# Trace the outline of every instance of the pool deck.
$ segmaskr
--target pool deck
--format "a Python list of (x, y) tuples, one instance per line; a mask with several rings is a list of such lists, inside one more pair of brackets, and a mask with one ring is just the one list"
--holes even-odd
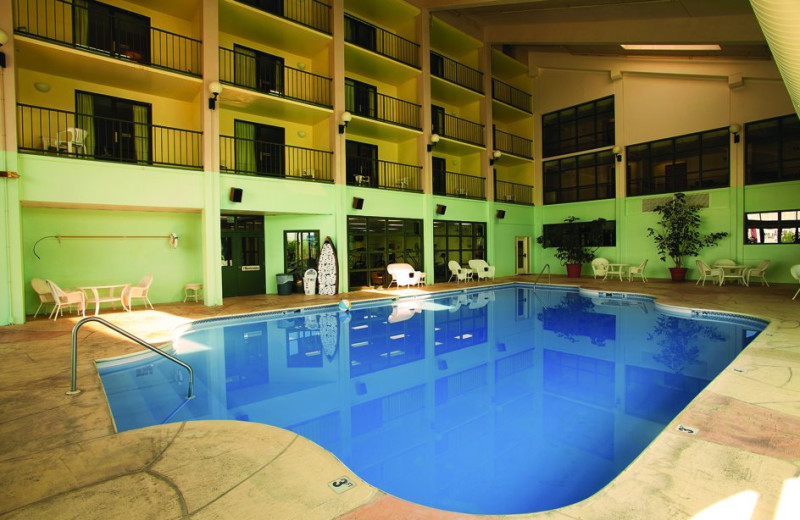
[[(524, 515), (479, 517), (430, 509), (389, 496), (361, 481), (331, 454), (291, 432), (267, 426), (237, 421), (204, 421), (169, 424), (116, 434), (93, 360), (142, 350), (109, 330), (90, 322), (79, 330), (78, 396), (69, 396), (70, 334), (77, 317), (67, 314), (56, 322), (40, 317), (23, 325), (0, 327), (0, 519), (78, 518), (84, 519), (210, 519), (343, 520), (509, 518), (522, 519), (787, 520), (800, 518), (800, 379), (794, 372), (800, 372), (800, 301), (790, 300), (798, 286), (787, 284), (718, 287), (654, 280), (649, 284), (553, 277), (553, 283), (653, 295), (662, 303), (755, 315), (772, 320), (771, 325), (666, 428), (638, 459), (604, 489), (583, 502), (553, 511)], [(334, 296), (276, 295), (231, 298), (217, 308), (194, 303), (161, 304), (149, 311), (137, 306), (132, 313), (102, 311), (101, 317), (154, 343), (170, 340), (174, 328), (193, 319), (307, 305), (413, 293), (416, 289), (377, 291)], [(343, 476), (349, 476), (357, 486), (339, 495), (327, 484)], [(430, 286), (424, 292), (490, 285), (491, 281)], [(695, 436), (677, 430), (678, 423), (699, 429)], [(533, 277), (520, 276), (497, 281), (532, 281)]]

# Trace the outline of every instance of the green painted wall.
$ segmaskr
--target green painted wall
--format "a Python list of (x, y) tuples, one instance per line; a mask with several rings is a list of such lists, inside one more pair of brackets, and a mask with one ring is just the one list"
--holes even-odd
[[(535, 242), (536, 238), (534, 222), (535, 208), (531, 206), (497, 203), (491, 206), (489, 220), (491, 224), (489, 229), (490, 239), (493, 235), (493, 249), (489, 254), (490, 261), (496, 268), (496, 276), (509, 276), (516, 273), (516, 237), (529, 237), (530, 249), (529, 253), (530, 261), (529, 272), (538, 272), (534, 270), (533, 252), (536, 246)], [(504, 219), (497, 219), (496, 215), (498, 210), (505, 210)]]
[(338, 255), (346, 258), (346, 242), (337, 239), (335, 231), (335, 219), (333, 215), (276, 215), (265, 218), (265, 235), (266, 265), (265, 269), (267, 293), (277, 293), (277, 282), (276, 275), (284, 272), (284, 232), (296, 230), (320, 230), (320, 242), (324, 241), (326, 236), (330, 236), (337, 250)]
[[(25, 293), (27, 314), (33, 313), (38, 305), (38, 298), (30, 287), (30, 278), (51, 279), (63, 288), (97, 284), (136, 283), (148, 272), (155, 276), (150, 292), (150, 299), (153, 303), (183, 300), (183, 283), (202, 281), (201, 221), (199, 213), (175, 213), (44, 208), (26, 207), (22, 210)], [(124, 235), (129, 236), (158, 235), (164, 238), (124, 238), (65, 239), (60, 242), (53, 238), (42, 240), (36, 247), (39, 258), (34, 255), (33, 246), (42, 236), (57, 235)], [(179, 236), (179, 247), (173, 250), (166, 237), (173, 232)]]

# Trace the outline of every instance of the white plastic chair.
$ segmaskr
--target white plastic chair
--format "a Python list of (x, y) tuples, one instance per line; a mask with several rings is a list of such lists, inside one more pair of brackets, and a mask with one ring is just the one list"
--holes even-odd
[(472, 269), (466, 268), (462, 268), (457, 261), (452, 260), (448, 262), (448, 268), (451, 272), (451, 276), (449, 277), (448, 282), (449, 282), (454, 278), (456, 279), (457, 283), (463, 281), (471, 280), (473, 273)]
[(495, 273), (495, 266), (490, 266), (485, 260), (479, 259), (473, 259), (469, 261), (470, 269), (478, 275), (478, 279), (482, 280), (487, 278), (494, 279)]
[[(793, 278), (797, 280), (800, 284), (800, 264), (796, 264), (798, 265), (794, 265), (790, 268), (790, 272)], [(800, 287), (795, 293), (792, 299), (793, 300), (795, 300), (798, 295), (799, 293), (800, 295)]]
[(69, 154), (72, 154), (75, 148), (80, 148), (81, 152), (85, 153), (85, 139), (88, 133), (88, 131), (84, 129), (71, 127), (57, 133), (57, 147), (59, 150), (65, 148)]
[(628, 280), (632, 282), (633, 275), (639, 275), (644, 283), (648, 281), (645, 275), (645, 270), (648, 260), (646, 259), (638, 266), (631, 266), (628, 271)]
[(55, 304), (55, 301), (52, 292), (46, 281), (38, 278), (33, 278), (30, 283), (39, 298), (40, 302), (34, 315), (35, 319), (44, 304), (49, 303)]
[(127, 310), (132, 311), (132, 302), (133, 298), (138, 298), (142, 300), (146, 309), (148, 304), (152, 310), (154, 308), (148, 297), (149, 288), (153, 280), (153, 274), (146, 274), (137, 285), (128, 287), (126, 291), (126, 294), (123, 298), (123, 302), (127, 302)]
[(50, 280), (45, 280), (50, 289), (54, 302), (54, 307), (49, 317), (56, 321), (60, 313), (63, 314), (63, 307), (67, 306), (78, 305), (78, 311), (80, 315), (85, 316), (86, 297), (83, 291), (64, 291), (56, 284)]
[(393, 277), (387, 288), (391, 286), (394, 283), (398, 288), (401, 286), (406, 286), (419, 285), (421, 276), (421, 272), (415, 270), (410, 264), (404, 263), (392, 263), (387, 266), (387, 272)]
[(605, 279), (608, 273), (609, 266), (609, 262), (606, 258), (599, 257), (592, 260), (591, 266), (595, 280), (599, 275)]
[(748, 287), (750, 282), (751, 277), (760, 278), (762, 285), (765, 285), (769, 287), (769, 285), (765, 278), (766, 271), (770, 263), (770, 260), (764, 260), (756, 267), (747, 269), (745, 276)]
[(697, 259), (696, 264), (698, 269), (701, 277), (697, 279), (696, 285), (702, 281), (702, 285), (704, 286), (705, 280), (710, 277), (714, 280), (715, 284), (720, 284), (722, 279), (723, 273), (722, 269), (718, 267), (713, 268), (701, 260)]

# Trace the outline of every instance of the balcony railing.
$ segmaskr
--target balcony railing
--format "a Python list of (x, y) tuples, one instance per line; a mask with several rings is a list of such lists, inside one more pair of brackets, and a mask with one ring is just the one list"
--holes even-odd
[(479, 93), (483, 93), (483, 72), (469, 67), (449, 58), (432, 51), (431, 52), (431, 74), (435, 76), (449, 81)]
[(484, 125), (433, 110), (433, 133), (438, 134), (441, 136), (481, 146), (484, 146)]
[(201, 41), (152, 27), (146, 23), (139, 23), (133, 20), (125, 20), (124, 24), (98, 10), (90, 10), (87, 0), (15, 0), (13, 13), (15, 33), (122, 60), (199, 77), (202, 73), (202, 45)]
[(236, 0), (240, 3), (251, 6), (268, 13), (293, 21), (297, 23), (331, 35), (330, 22), (330, 6), (317, 0)]
[(202, 169), (202, 132), (168, 127), (141, 122), (103, 117), (90, 114), (51, 109), (22, 104), (17, 104), (18, 150), (23, 152), (64, 156), (85, 159), (124, 162), (147, 165), (168, 166), (197, 169)]
[(346, 156), (346, 163), (347, 185), (417, 192), (421, 192), (421, 167), (412, 165), (391, 162), (356, 156)]
[(346, 110), (355, 115), (419, 130), (421, 129), (420, 116), (420, 105), (382, 94), (373, 92), (365, 96), (356, 95), (360, 89), (346, 83)]
[(526, 185), (503, 181), (495, 180), (495, 201), (526, 205), (533, 205), (533, 186)]
[(345, 13), (345, 41), (416, 68), (420, 68), (419, 44), (399, 36), (351, 15)]
[(485, 199), (485, 179), (481, 177), (440, 170), (433, 170), (433, 193), (436, 195), (441, 195), (474, 199)]
[(532, 142), (531, 140), (502, 131), (494, 128), (494, 148), (505, 153), (527, 158), (532, 158)]
[(331, 79), (326, 77), (292, 68), (281, 63), (260, 61), (258, 56), (228, 49), (220, 48), (220, 81), (229, 84), (262, 92), (269, 95), (285, 98), (325, 107), (331, 107)]
[(298, 179), (321, 182), (333, 182), (332, 167), (332, 152), (298, 147), (252, 139), (239, 138), (228, 136), (220, 136), (220, 170), (224, 173), (230, 173)]
[(492, 93), (493, 99), (503, 102), (526, 112), (531, 113), (531, 95), (523, 91), (494, 78), (492, 80)]

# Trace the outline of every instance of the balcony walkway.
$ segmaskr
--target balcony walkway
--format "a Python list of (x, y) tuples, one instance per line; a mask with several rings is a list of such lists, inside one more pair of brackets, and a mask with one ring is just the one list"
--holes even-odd
[[(314, 520), (423, 519), (455, 520), (479, 517), (434, 510), (396, 499), (353, 477), (358, 486), (343, 494), (332, 493), (326, 483), (352, 473), (329, 453), (293, 433), (266, 426), (238, 421), (203, 421), (171, 424), (116, 434), (92, 360), (139, 351), (93, 324), (81, 328), (82, 354), (78, 361), (80, 396), (64, 396), (69, 385), (70, 331), (77, 318), (66, 316), (55, 323), (43, 317), (18, 326), (0, 327), (0, 360), (3, 366), (0, 442), (0, 514), (24, 518), (272, 518)], [(667, 520), (691, 518), (701, 512), (748, 493), (758, 501), (751, 516), (717, 514), (714, 518), (774, 519), (784, 482), (796, 477), (800, 452), (800, 384), (791, 376), (800, 364), (800, 330), (797, 318), (798, 302), (790, 301), (797, 285), (701, 287), (655, 279), (647, 284), (583, 279), (577, 282), (587, 288), (654, 294), (664, 303), (761, 315), (774, 320), (767, 330), (752, 342), (734, 364), (747, 372), (724, 371), (697, 397), (622, 475), (592, 498), (557, 511), (513, 516), (517, 519), (566, 520), (608, 518)], [(152, 342), (169, 341), (174, 327), (193, 319), (310, 304), (337, 303), (342, 297), (355, 301), (410, 291), (386, 290), (377, 292), (357, 292), (333, 296), (275, 295), (229, 298), (219, 307), (177, 303), (156, 305), (156, 309), (104, 314), (105, 318)], [(696, 437), (674, 431), (679, 422), (700, 428)], [(423, 291), (465, 288), (465, 284), (436, 284)], [(572, 280), (554, 275), (553, 283), (574, 284)], [(533, 276), (520, 276), (509, 280), (533, 281)], [(491, 282), (472, 282), (468, 286), (487, 285)], [(787, 487), (783, 500), (793, 498)]]

